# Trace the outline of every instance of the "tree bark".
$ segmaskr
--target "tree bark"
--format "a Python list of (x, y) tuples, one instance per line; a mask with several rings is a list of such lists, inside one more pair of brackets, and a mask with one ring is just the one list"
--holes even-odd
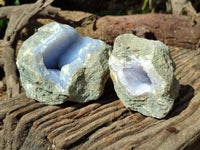
[(179, 96), (175, 101), (172, 111), (163, 119), (158, 120), (150, 117), (146, 117), (136, 112), (131, 112), (124, 108), (123, 104), (118, 100), (114, 91), (112, 83), (109, 81), (102, 96), (99, 100), (84, 104), (78, 104), (67, 102), (64, 104), (57, 106), (46, 106), (35, 101), (26, 98), (24, 94), (18, 97), (0, 103), (0, 118), (2, 126), (0, 144), (0, 149), (30, 149), (34, 150), (59, 149), (128, 149), (152, 149), (166, 149), (175, 150), (179, 149), (190, 150), (190, 149), (194, 150), (199, 148), (200, 132), (200, 100), (199, 102), (200, 94), (200, 72), (199, 68), (200, 64), (200, 56), (198, 51), (174, 47), (170, 47), (170, 51), (177, 67), (175, 74), (181, 85)]
[(121, 16), (108, 16), (100, 18), (95, 21), (89, 27), (88, 25), (81, 27), (77, 27), (77, 30), (84, 35), (88, 35), (95, 38), (99, 38), (112, 44), (112, 43), (117, 36), (126, 33), (132, 33), (142, 37), (155, 40), (159, 40), (163, 42), (168, 45), (176, 46), (181, 47), (195, 49), (198, 42), (200, 38), (200, 24), (198, 23), (194, 26), (193, 26), (191, 17), (174, 15), (158, 14), (149, 14), (147, 15), (143, 15)]
[[(100, 39), (112, 45), (114, 40), (118, 35), (126, 33), (132, 33), (138, 36), (161, 41), (168, 45), (181, 47), (191, 49), (197, 49), (200, 38), (200, 18), (196, 18), (196, 20), (191, 16), (176, 15), (166, 14), (144, 14), (140, 15), (118, 16), (109, 16), (99, 17), (92, 14), (74, 11), (59, 11), (57, 15), (64, 19), (55, 18), (57, 22), (68, 24), (76, 28), (77, 31), (83, 36), (89, 36), (93, 38)], [(35, 23), (37, 27), (37, 24), (44, 25), (55, 20), (43, 19), (37, 19)], [(29, 25), (28, 28), (32, 28)], [(32, 23), (34, 24), (34, 20)]]

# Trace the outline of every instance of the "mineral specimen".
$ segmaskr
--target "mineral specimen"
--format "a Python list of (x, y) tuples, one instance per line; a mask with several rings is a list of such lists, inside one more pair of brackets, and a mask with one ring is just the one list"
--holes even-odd
[(166, 116), (173, 106), (174, 100), (178, 95), (179, 87), (180, 87), (178, 81), (175, 79), (173, 74), (174, 70), (174, 64), (170, 56), (169, 52), (168, 47), (161, 42), (157, 41), (149, 40), (137, 37), (132, 34), (125, 34), (117, 37), (114, 43), (114, 47), (109, 59), (109, 65), (111, 77), (113, 81), (115, 90), (118, 96), (124, 105), (126, 107), (139, 112), (146, 116), (151, 116), (157, 118), (162, 118)]
[(105, 83), (109, 77), (109, 73), (108, 60), (111, 47), (102, 41), (94, 39), (87, 37), (83, 37), (79, 36), (75, 29), (69, 26), (53, 22), (42, 27), (38, 29), (38, 32), (37, 32), (24, 42), (22, 46), (19, 51), (17, 59), (17, 66), (19, 70), (22, 83), (28, 97), (39, 101), (46, 104), (53, 105), (60, 104), (66, 101), (85, 102), (99, 98), (103, 91)]

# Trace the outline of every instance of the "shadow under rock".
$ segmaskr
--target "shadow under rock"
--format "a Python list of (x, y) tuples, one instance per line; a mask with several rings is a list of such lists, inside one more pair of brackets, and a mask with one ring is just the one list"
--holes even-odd
[(179, 96), (176, 98), (172, 109), (169, 113), (165, 118), (165, 119), (169, 119), (178, 115), (187, 108), (191, 100), (194, 96), (194, 88), (189, 85), (181, 85), (180, 91), (179, 92)]
[(1, 66), (0, 68), (0, 81), (5, 77), (5, 73), (3, 68)]

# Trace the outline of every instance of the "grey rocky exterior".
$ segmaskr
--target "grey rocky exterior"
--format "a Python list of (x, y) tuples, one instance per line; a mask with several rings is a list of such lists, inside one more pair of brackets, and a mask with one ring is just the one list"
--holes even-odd
[[(54, 69), (51, 73), (51, 77), (48, 77), (50, 73), (51, 69), (47, 68), (44, 63), (44, 59), (40, 49), (47, 45), (43, 44), (45, 40), (58, 32), (59, 28), (68, 28), (69, 26), (65, 25), (61, 25), (57, 23), (51, 23), (40, 28), (37, 32), (24, 42), (22, 46), (19, 51), (17, 59), (17, 66), (19, 70), (20, 74), (20, 78), (23, 86), (26, 92), (27, 97), (34, 99), (42, 103), (50, 105), (54, 105), (61, 104), (66, 101), (70, 101), (82, 103), (92, 100), (95, 100), (99, 98), (103, 92), (105, 83), (109, 77), (109, 73), (108, 60), (111, 47), (102, 41), (93, 39), (92, 40), (98, 43), (97, 49), (92, 52), (87, 53), (83, 64), (82, 61), (76, 59), (71, 63), (64, 66), (59, 70)], [(62, 73), (61, 75), (56, 73), (57, 71)], [(79, 61), (82, 63), (77, 63)], [(67, 85), (63, 87), (62, 85)], [(66, 84), (62, 83), (67, 82)], [(76, 32), (75, 30), (72, 32)]]
[(109, 65), (111, 77), (113, 81), (115, 90), (118, 96), (124, 105), (126, 107), (134, 111), (137, 111), (141, 113), (146, 116), (149, 116), (157, 118), (162, 118), (166, 116), (172, 108), (175, 99), (178, 95), (179, 90), (180, 86), (178, 82), (175, 78), (173, 74), (175, 66), (169, 52), (168, 47), (161, 42), (140, 38), (132, 34), (125, 34), (119, 36), (115, 39), (114, 46), (112, 53), (109, 59)]

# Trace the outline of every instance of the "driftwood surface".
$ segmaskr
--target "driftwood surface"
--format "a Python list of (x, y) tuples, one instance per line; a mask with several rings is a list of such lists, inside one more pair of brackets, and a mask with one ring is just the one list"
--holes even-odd
[(163, 119), (158, 120), (150, 117), (146, 117), (136, 112), (131, 112), (126, 109), (117, 97), (113, 89), (112, 83), (109, 81), (105, 88), (105, 92), (99, 100), (84, 104), (78, 104), (66, 102), (65, 104), (58, 106), (47, 106), (26, 98), (25, 93), (9, 100), (0, 102), (0, 115), (1, 133), (0, 149), (21, 149), (28, 150), (67, 149), (121, 149), (141, 149), (156, 150), (160, 149), (165, 150), (171, 149), (169, 150), (186, 149), (191, 150), (199, 149), (200, 145), (198, 142), (200, 139), (200, 64), (200, 53), (196, 50), (190, 50), (174, 47), (169, 47), (177, 68), (175, 74), (181, 85), (181, 89), (178, 97), (171, 112)]

